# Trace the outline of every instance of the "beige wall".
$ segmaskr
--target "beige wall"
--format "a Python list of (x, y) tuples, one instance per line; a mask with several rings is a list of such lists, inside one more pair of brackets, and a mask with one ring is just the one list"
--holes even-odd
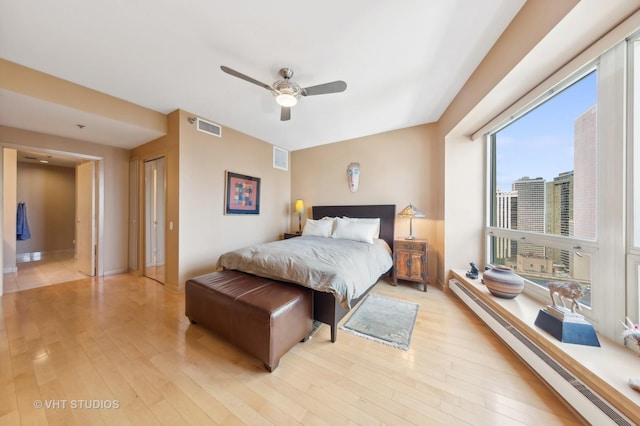
[[(435, 125), (424, 125), (291, 152), (291, 189), (290, 206), (299, 198), (304, 199), (306, 211), (303, 220), (311, 215), (311, 206), (318, 205), (395, 204), (397, 212), (411, 202), (426, 214), (427, 218), (413, 220), (413, 235), (433, 242), (437, 223), (439, 200), (444, 195), (435, 175), (438, 162), (437, 154), (438, 150)], [(349, 189), (346, 169), (350, 162), (360, 162), (359, 190), (353, 194)], [(435, 282), (439, 254), (430, 243), (429, 254), (429, 272), (431, 283)], [(395, 226), (395, 236), (402, 239), (409, 234), (409, 222), (405, 219), (397, 218)], [(297, 231), (297, 215), (291, 213), (290, 231)]]
[(16, 242), (16, 254), (39, 252), (47, 252), (73, 249), (75, 236), (75, 168), (60, 167), (20, 162), (17, 166), (17, 202), (25, 202), (31, 239)]
[[(182, 284), (189, 277), (212, 270), (218, 258), (223, 252), (251, 244), (278, 240), (289, 227), (290, 195), (290, 172), (273, 168), (273, 145), (223, 126), (221, 139), (197, 131), (194, 124), (189, 124), (187, 118), (194, 116), (181, 110), (180, 119), (180, 227), (180, 280)], [(225, 171), (229, 171), (261, 178), (260, 215), (224, 215)]]
[[(273, 145), (223, 126), (221, 138), (197, 131), (195, 125), (188, 120), (193, 114), (180, 110), (169, 114), (168, 135), (132, 151), (132, 158), (142, 158), (164, 153), (167, 160), (167, 219), (166, 223), (167, 265), (167, 287), (175, 291), (181, 291), (187, 278), (215, 270), (220, 255), (227, 251), (252, 244), (280, 239), (289, 226), (290, 172), (273, 168)], [(225, 180), (227, 171), (261, 178), (260, 215), (224, 215)], [(173, 230), (169, 230), (169, 222), (173, 222)]]

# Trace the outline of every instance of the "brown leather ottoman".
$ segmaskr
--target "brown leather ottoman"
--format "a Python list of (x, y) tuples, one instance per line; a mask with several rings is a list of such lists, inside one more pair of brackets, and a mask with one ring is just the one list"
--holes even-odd
[(298, 342), (307, 340), (312, 328), (312, 291), (307, 288), (231, 270), (224, 270), (189, 279), (185, 285), (186, 315), (192, 323), (202, 325), (262, 361), (268, 371), (273, 371), (278, 366), (280, 358)]

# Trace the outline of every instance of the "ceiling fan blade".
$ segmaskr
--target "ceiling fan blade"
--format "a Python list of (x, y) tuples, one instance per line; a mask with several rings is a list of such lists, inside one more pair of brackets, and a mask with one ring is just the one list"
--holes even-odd
[(281, 110), (281, 116), (280, 120), (282, 121), (286, 121), (290, 120), (291, 116), (291, 108), (289, 107), (282, 107)]
[(346, 90), (347, 86), (346, 82), (342, 81), (336, 81), (332, 82), (309, 87), (302, 89), (302, 95), (307, 96), (325, 94), (342, 92)]
[(252, 78), (246, 75), (225, 66), (220, 66), (221, 70), (226, 73), (236, 77), (257, 85), (262, 87), (270, 91), (273, 91), (272, 87), (266, 84)]

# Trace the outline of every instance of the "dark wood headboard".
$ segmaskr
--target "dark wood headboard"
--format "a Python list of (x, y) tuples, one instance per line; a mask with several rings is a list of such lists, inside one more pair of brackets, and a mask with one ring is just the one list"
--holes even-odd
[(380, 238), (386, 241), (392, 249), (393, 245), (396, 210), (396, 205), (346, 205), (342, 206), (312, 206), (312, 213), (313, 219), (320, 219), (326, 216), (333, 217), (339, 217), (344, 216), (356, 218), (380, 218)]

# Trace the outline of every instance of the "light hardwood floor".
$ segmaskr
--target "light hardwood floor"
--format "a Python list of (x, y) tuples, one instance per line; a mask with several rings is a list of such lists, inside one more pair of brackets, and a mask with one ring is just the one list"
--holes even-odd
[[(430, 287), (426, 294), (406, 283), (394, 288), (382, 280), (372, 291), (381, 294), (421, 304), (409, 351), (403, 351), (339, 331), (337, 343), (329, 342), (329, 327), (323, 325), (311, 340), (297, 345), (281, 359), (279, 368), (268, 374), (261, 363), (193, 324), (184, 316), (184, 294), (172, 294), (154, 280), (125, 274), (103, 278), (89, 278), (0, 296), (0, 424), (134, 424), (202, 425), (211, 424), (299, 424), (536, 425), (560, 425), (583, 424), (568, 408), (454, 296)], [(84, 403), (103, 408), (79, 408)], [(42, 400), (43, 408), (33, 407)]]
[(86, 277), (88, 276), (78, 271), (75, 260), (73, 250), (41, 254), (23, 255), (18, 255), (17, 272), (13, 273), (5, 273), (3, 277), (4, 293), (10, 293), (74, 280)]

